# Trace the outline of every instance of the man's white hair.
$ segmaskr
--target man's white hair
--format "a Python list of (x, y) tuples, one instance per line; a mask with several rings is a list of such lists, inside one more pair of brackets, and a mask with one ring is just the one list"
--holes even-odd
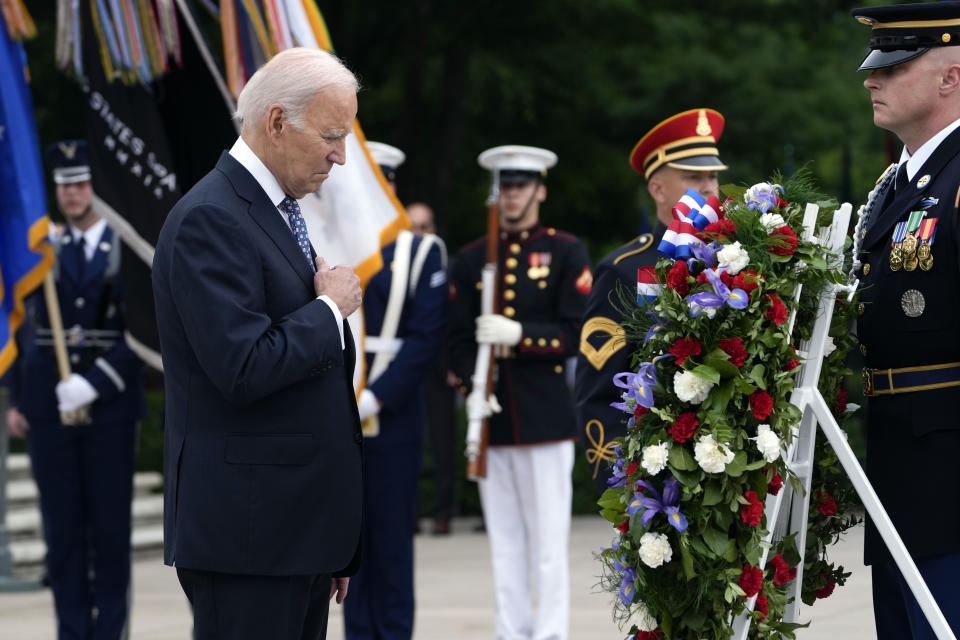
[(359, 83), (354, 74), (334, 55), (316, 48), (296, 47), (281, 51), (255, 72), (239, 95), (235, 117), (246, 130), (248, 122), (251, 126), (266, 115), (272, 105), (279, 104), (286, 110), (288, 124), (298, 130), (303, 130), (307, 108), (318, 92), (331, 87), (351, 88), (354, 92), (359, 90)]

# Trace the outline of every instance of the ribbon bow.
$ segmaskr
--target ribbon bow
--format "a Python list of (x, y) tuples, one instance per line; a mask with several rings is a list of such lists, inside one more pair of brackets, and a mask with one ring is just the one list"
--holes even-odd
[(694, 256), (692, 246), (703, 244), (696, 234), (710, 224), (720, 219), (719, 209), (720, 205), (718, 198), (711, 196), (709, 200), (705, 199), (694, 189), (688, 189), (673, 208), (672, 212), (674, 219), (668, 227), (658, 247), (658, 251), (663, 255), (672, 259), (688, 259)]

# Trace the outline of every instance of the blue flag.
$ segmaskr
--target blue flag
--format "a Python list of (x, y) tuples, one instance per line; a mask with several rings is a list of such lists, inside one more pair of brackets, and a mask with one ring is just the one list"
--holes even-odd
[(14, 334), (24, 318), (23, 299), (43, 281), (53, 262), (53, 253), (48, 240), (48, 221), (42, 168), (30, 94), (26, 78), (26, 55), (21, 45), (10, 39), (5, 28), (0, 24), (0, 105), (0, 376), (5, 373), (17, 355)]

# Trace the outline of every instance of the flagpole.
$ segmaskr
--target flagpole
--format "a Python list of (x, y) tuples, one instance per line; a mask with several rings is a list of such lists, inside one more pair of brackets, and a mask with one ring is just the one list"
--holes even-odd
[(177, 5), (198, 49), (222, 96), (238, 135), (240, 131), (239, 124), (232, 117), (236, 109), (236, 104), (232, 95), (215, 62), (197, 25), (184, 0), (176, 0)]

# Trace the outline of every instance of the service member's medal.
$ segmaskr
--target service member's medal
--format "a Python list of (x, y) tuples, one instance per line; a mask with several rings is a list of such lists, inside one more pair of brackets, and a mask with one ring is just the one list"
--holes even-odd
[(551, 262), (552, 254), (548, 252), (532, 252), (528, 256), (529, 267), (527, 271), (528, 278), (534, 280), (547, 277), (550, 271), (549, 266)]
[(917, 254), (920, 268), (925, 271), (931, 270), (933, 265), (932, 246), (936, 233), (936, 228), (937, 218), (926, 218), (921, 224), (918, 234), (920, 243), (917, 250)]
[(919, 242), (914, 234), (920, 226), (921, 222), (926, 214), (926, 211), (912, 211), (908, 218), (906, 228), (906, 235), (903, 241), (902, 248), (906, 255), (904, 255), (904, 262), (906, 263), (911, 255), (916, 252)]
[(891, 271), (899, 271), (903, 266), (903, 258), (901, 250), (901, 246), (906, 230), (906, 221), (898, 222), (895, 227), (892, 239), (891, 246), (892, 246), (889, 260)]

